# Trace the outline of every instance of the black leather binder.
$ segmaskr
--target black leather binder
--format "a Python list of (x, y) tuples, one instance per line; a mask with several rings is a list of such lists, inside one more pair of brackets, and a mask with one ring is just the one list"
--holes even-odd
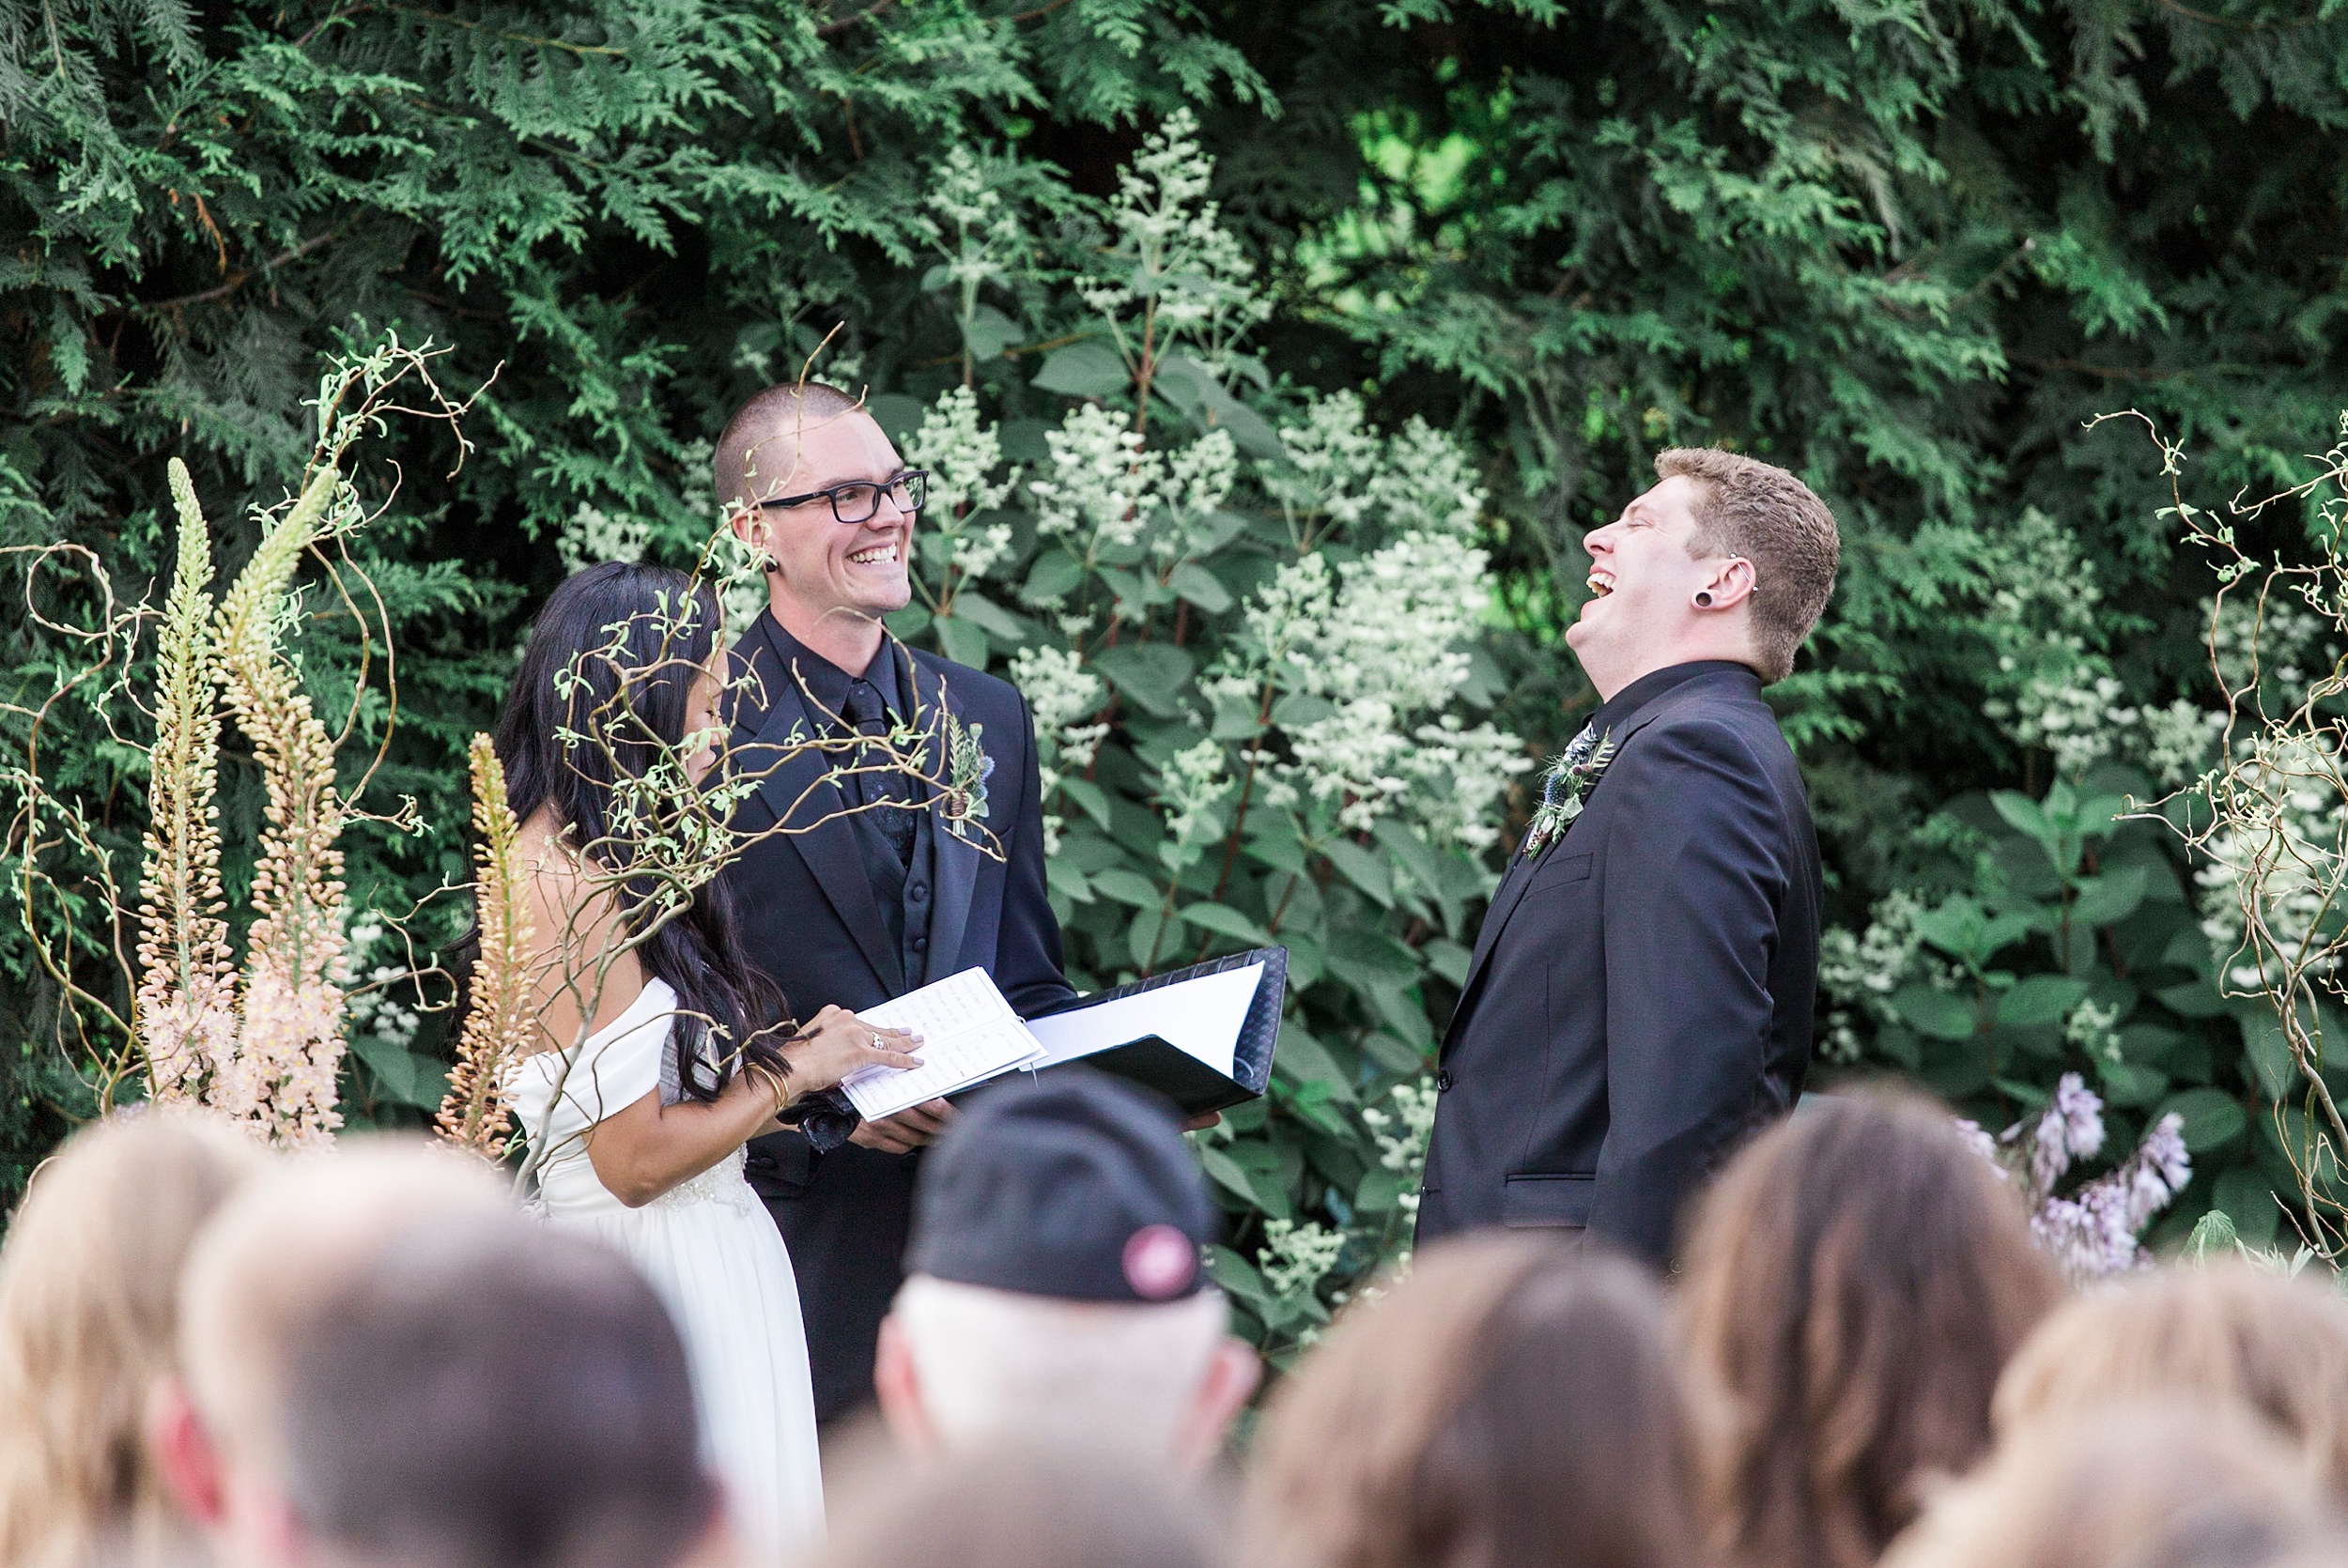
[(1121, 1076), (1162, 1093), (1193, 1116), (1222, 1110), (1261, 1096), (1268, 1088), (1284, 1002), (1287, 949), (1276, 945), (1244, 951), (1087, 995), (1043, 1016), (1063, 1016), (1105, 1003), (1202, 976), (1262, 963), (1264, 968), (1240, 1030), (1230, 1076), (1154, 1034), (1109, 1046), (1043, 1070), (1077, 1063)]

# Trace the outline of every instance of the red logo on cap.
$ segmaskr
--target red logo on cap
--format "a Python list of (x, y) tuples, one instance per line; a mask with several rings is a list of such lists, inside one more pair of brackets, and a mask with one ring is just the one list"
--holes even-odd
[(1158, 1301), (1173, 1299), (1186, 1289), (1195, 1278), (1198, 1265), (1197, 1251), (1184, 1234), (1174, 1225), (1160, 1223), (1144, 1227), (1132, 1235), (1122, 1252), (1124, 1276), (1135, 1293), (1146, 1300)]

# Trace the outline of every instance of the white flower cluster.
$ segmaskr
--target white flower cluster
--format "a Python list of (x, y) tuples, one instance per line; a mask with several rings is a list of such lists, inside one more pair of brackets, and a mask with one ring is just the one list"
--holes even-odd
[(1289, 758), (1265, 750), (1254, 754), (1270, 805), (1288, 808), (1308, 799), (1330, 808), (1338, 829), (1362, 831), (1400, 805), (1438, 841), (1482, 849), (1498, 838), (1489, 819), (1510, 776), (1531, 766), (1518, 739), (1487, 723), (1471, 727), (1448, 709), (1472, 667), (1464, 649), (1491, 601), (1486, 553), (1468, 542), (1485, 499), (1458, 444), (1416, 423), (1390, 440), (1367, 424), (1358, 397), (1342, 392), (1313, 403), (1302, 423), (1281, 433), (1289, 462), (1263, 475), (1264, 485), (1289, 509), (1292, 537), (1312, 544), (1309, 516), (1345, 529), (1357, 547), (1386, 534), (1386, 543), (1338, 563), (1310, 546), (1258, 590), (1244, 609), (1250, 647), (1226, 661), (1202, 685), (1212, 698), (1253, 704), (1267, 681), (1281, 692), (1325, 699), (1334, 711), (1288, 728)]
[(1160, 855), (1177, 871), (1197, 856), (1198, 845), (1220, 835), (1224, 826), (1216, 808), (1237, 785), (1227, 774), (1225, 746), (1222, 743), (1208, 737), (1168, 758), (1160, 771), (1158, 799), (1165, 807), (1170, 839), (1160, 846)]
[(1209, 198), (1214, 164), (1198, 144), (1197, 119), (1188, 108), (1176, 109), (1119, 175), (1119, 190), (1109, 202), (1109, 221), (1119, 238), (1109, 252), (1109, 276), (1086, 279), (1079, 291), (1089, 306), (1115, 323), (1129, 310), (1146, 303), (1155, 309), (1151, 323), (1160, 347), (1182, 341), (1212, 370), (1224, 375), (1232, 346), (1245, 331), (1270, 315), (1272, 305), (1253, 285), (1253, 267), (1236, 238), (1219, 224), (1219, 205)]
[(2009, 1179), (2020, 1179), (2034, 1237), (2051, 1254), (2075, 1284), (2083, 1284), (2142, 1266), (2147, 1257), (2138, 1237), (2191, 1180), (2191, 1161), (2183, 1140), (2181, 1117), (2172, 1112), (2158, 1118), (2132, 1155), (2113, 1170), (2082, 1185), (2069, 1196), (2056, 1195), (2055, 1187), (2076, 1162), (2096, 1158), (2107, 1140), (2101, 1101), (2075, 1072), (2061, 1078), (2054, 1096), (2037, 1119), (2018, 1122), (1992, 1143), (1973, 1122), (1958, 1123), (1969, 1141)]
[(1210, 517), (1223, 507), (1238, 479), (1238, 453), (1228, 431), (1218, 427), (1170, 453), (1166, 463), (1166, 483), (1161, 500), (1166, 526), (1151, 540), (1151, 552), (1166, 562), (1196, 554), (1202, 541), (1198, 531)]
[(2077, 781), (2097, 763), (2114, 758), (2140, 765), (2161, 789), (2173, 789), (2196, 779), (2214, 759), (2224, 714), (2179, 698), (2164, 707), (2133, 699), (2099, 646), (2097, 609), (2103, 597), (2092, 561), (2082, 558), (2071, 534), (2044, 514), (2029, 508), (2001, 540), (1988, 624), (2000, 648), (1998, 659), (2002, 686), (1983, 708), (2018, 744), (2050, 752), (2059, 775)]
[(2078, 1003), (2064, 1022), (2065, 1041), (2089, 1055), (2114, 1064), (2122, 1062), (2122, 1037), (2116, 1027), (2122, 1015), (2118, 1008), (2100, 1006), (2090, 997)]
[[(1106, 688), (1100, 677), (1084, 669), (1080, 655), (1071, 650), (1039, 645), (1021, 649), (1011, 658), (1010, 678), (1030, 703), (1038, 746), (1041, 796), (1049, 802), (1063, 778), (1087, 769), (1110, 726), (1103, 723), (1083, 724), (1078, 721), (1101, 710)], [(1057, 853), (1063, 818), (1048, 813), (1043, 818), (1047, 855)]]
[(1416, 1185), (1423, 1173), (1439, 1101), (1434, 1084), (1423, 1078), (1397, 1084), (1390, 1097), (1394, 1108), (1391, 1112), (1366, 1106), (1360, 1114), (1380, 1149), (1380, 1164), (1387, 1170), (1405, 1174), (1411, 1185), (1398, 1199), (1398, 1207), (1414, 1216), (1420, 1204)]
[[(2278, 727), (2250, 737), (2223, 794), (2228, 824), (2201, 843), (2207, 861), (2195, 873), (2201, 891), (2202, 926), (2231, 992), (2252, 992), (2263, 989), (2259, 946), (2296, 963), (2328, 941), (2320, 925), (2337, 906), (2343, 885), (2348, 885), (2348, 843), (2344, 843), (2341, 778), (2348, 761), (2325, 737)], [(2245, 907), (2257, 917), (2258, 945), (2251, 945)]]
[[(409, 972), (406, 964), (367, 964), (375, 945), (388, 934), (380, 916), (370, 914), (348, 927), (346, 947), (329, 976), (348, 992), (344, 1011), (355, 1030), (366, 1032), (404, 1049), (410, 1045), (422, 1022), (419, 1011), (395, 998), (389, 986)], [(381, 989), (357, 990), (363, 984)]]
[[(1864, 934), (1855, 935), (1846, 928), (1832, 927), (1821, 933), (1818, 985), (1831, 1002), (1821, 1055), (1830, 1062), (1847, 1065), (1860, 1059), (1862, 1046), (1855, 1024), (1862, 1014), (1879, 1025), (1897, 1021), (1890, 999), (1920, 967), (1921, 938), (1915, 928), (1916, 917), (1924, 912), (1923, 900), (1906, 889), (1894, 889), (1877, 901)], [(1954, 976), (1950, 967), (1926, 956), (1921, 965), (1927, 980), (1940, 990), (1954, 989)]]
[(649, 523), (635, 517), (615, 518), (583, 501), (563, 527), (556, 540), (558, 556), (566, 574), (577, 572), (587, 565), (610, 561), (641, 561), (651, 543), (652, 530)]
[(1046, 535), (1061, 535), (1083, 543), (1088, 557), (1103, 544), (1126, 546), (1138, 543), (1164, 480), (1165, 459), (1124, 417), (1091, 403), (1071, 409), (1059, 430), (1046, 433), (1053, 477), (1034, 481), (1027, 486), (1038, 501), (1038, 529)]
[(966, 579), (982, 578), (1012, 550), (1013, 530), (1006, 521), (976, 525), (973, 515), (1001, 507), (1016, 487), (1020, 470), (1013, 467), (1000, 481), (990, 478), (1002, 464), (998, 427), (982, 421), (975, 394), (967, 387), (954, 386), (929, 408), (904, 449), (909, 465), (925, 469), (933, 475), (925, 515), (948, 543), (950, 566)]
[(1268, 1288), (1277, 1298), (1293, 1298), (1310, 1294), (1337, 1265), (1346, 1240), (1345, 1233), (1330, 1229), (1312, 1220), (1300, 1223), (1276, 1217), (1265, 1222), (1265, 1243), (1258, 1252), (1256, 1260)]

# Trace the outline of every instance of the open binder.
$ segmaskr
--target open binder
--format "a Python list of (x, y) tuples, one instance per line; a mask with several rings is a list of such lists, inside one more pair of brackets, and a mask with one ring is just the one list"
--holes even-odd
[(1046, 1053), (1034, 1071), (1079, 1061), (1157, 1090), (1192, 1115), (1220, 1111), (1261, 1096), (1268, 1087), (1283, 1007), (1287, 949), (1277, 945), (1244, 951), (1084, 996), (1027, 1022)]

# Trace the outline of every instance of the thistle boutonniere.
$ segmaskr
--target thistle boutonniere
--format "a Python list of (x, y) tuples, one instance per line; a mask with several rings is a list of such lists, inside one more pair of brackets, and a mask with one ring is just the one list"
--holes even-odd
[(1534, 815), (1522, 852), (1528, 857), (1537, 854), (1562, 833), (1582, 811), (1587, 794), (1608, 766), (1618, 749), (1609, 731), (1599, 737), (1585, 754), (1576, 759), (1573, 746), (1553, 761), (1543, 777), (1543, 799)]
[(950, 829), (961, 837), (970, 837), (971, 824), (986, 821), (989, 814), (987, 783), (995, 768), (995, 759), (981, 747), (983, 724), (963, 725), (949, 709), (945, 715), (948, 775), (942, 794), (941, 812)]

